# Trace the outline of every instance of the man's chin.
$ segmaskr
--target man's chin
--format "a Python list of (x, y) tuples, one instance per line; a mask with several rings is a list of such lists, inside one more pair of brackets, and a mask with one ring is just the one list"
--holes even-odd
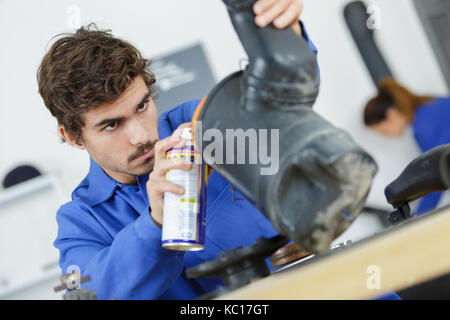
[(133, 170), (133, 175), (138, 176), (146, 175), (150, 173), (153, 169), (154, 164), (154, 160), (152, 159), (147, 159), (150, 161), (146, 161), (140, 165), (136, 167), (137, 168)]

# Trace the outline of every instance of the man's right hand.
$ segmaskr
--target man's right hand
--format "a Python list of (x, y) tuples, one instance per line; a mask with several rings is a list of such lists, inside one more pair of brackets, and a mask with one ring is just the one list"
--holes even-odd
[(173, 133), (172, 135), (164, 139), (158, 141), (155, 145), (155, 160), (153, 170), (150, 174), (147, 184), (147, 191), (149, 199), (151, 211), (151, 215), (157, 224), (162, 225), (163, 217), (164, 192), (170, 192), (179, 195), (183, 195), (185, 191), (184, 188), (176, 184), (165, 181), (165, 173), (170, 170), (177, 169), (188, 171), (192, 168), (192, 164), (187, 164), (184, 160), (178, 159), (166, 159), (166, 151), (172, 148), (180, 148), (184, 146), (186, 142), (181, 136), (182, 130), (183, 128), (190, 127), (191, 123), (183, 123)]

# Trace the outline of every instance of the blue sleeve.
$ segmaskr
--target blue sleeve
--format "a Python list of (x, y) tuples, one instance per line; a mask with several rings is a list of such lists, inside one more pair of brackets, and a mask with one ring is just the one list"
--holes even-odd
[(418, 108), (415, 113), (415, 117), (412, 124), (415, 138), (422, 152), (426, 152), (440, 145), (450, 143), (450, 98), (436, 98), (435, 100), (427, 105), (424, 105)]
[(64, 274), (75, 266), (80, 269), (82, 276), (90, 276), (91, 280), (81, 285), (97, 292), (98, 299), (155, 299), (162, 295), (176, 279), (182, 271), (184, 255), (182, 252), (166, 250), (161, 247), (161, 230), (152, 220), (148, 209), (141, 216), (121, 230), (113, 240), (109, 234), (88, 210), (81, 205), (76, 205), (72, 202), (62, 207), (58, 212), (57, 219), (59, 227), (58, 236), (53, 245), (60, 250), (60, 265)]
[(402, 300), (400, 296), (396, 293), (394, 291), (390, 291), (384, 295), (375, 299), (376, 300)]
[(309, 46), (316, 55), (317, 57), (318, 51), (318, 50), (314, 43), (312, 42), (310, 38), (302, 21), (299, 21), (300, 26), (302, 31), (302, 35), (305, 40)]
[[(412, 124), (415, 138), (422, 152), (426, 152), (438, 146), (450, 143), (450, 98), (436, 98), (433, 102), (428, 105), (424, 105), (416, 110), (415, 118)], [(442, 193), (443, 192), (435, 192), (423, 197), (420, 201), (415, 213), (416, 215), (420, 215), (436, 208), (439, 203)]]
[(415, 215), (420, 215), (436, 208), (436, 207), (439, 203), (442, 193), (443, 192), (436, 192), (429, 194), (421, 198), (418, 206), (416, 210)]
[(428, 126), (431, 127), (431, 126), (435, 127), (435, 130), (428, 129), (433, 132), (433, 142), (426, 146), (427, 150), (430, 150), (438, 146), (450, 143), (450, 98), (448, 97), (446, 98), (437, 98), (434, 103), (435, 104), (428, 107), (421, 108), (424, 110), (428, 110), (424, 108), (429, 108), (430, 117), (427, 119), (429, 122)]

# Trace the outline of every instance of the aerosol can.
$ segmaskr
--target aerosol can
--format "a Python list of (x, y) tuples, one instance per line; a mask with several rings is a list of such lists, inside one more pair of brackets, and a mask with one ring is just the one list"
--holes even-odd
[(166, 158), (171, 159), (182, 159), (192, 164), (192, 169), (188, 171), (173, 169), (167, 172), (165, 176), (166, 181), (182, 186), (186, 190), (182, 196), (167, 192), (164, 195), (163, 220), (162, 235), (162, 246), (167, 249), (186, 251), (198, 251), (204, 249), (206, 206), (207, 166), (201, 163), (201, 155), (193, 143), (192, 132), (192, 128), (184, 128), (181, 137), (186, 140), (185, 146), (181, 148), (172, 148), (166, 152)]

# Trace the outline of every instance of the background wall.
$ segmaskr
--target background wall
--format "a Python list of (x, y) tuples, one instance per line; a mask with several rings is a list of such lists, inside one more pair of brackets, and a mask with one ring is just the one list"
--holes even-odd
[[(78, 9), (81, 26), (94, 21), (102, 28), (111, 29), (115, 35), (128, 40), (140, 48), (144, 55), (149, 57), (162, 55), (198, 42), (202, 43), (216, 79), (221, 79), (239, 68), (239, 61), (246, 56), (232, 28), (224, 5), (218, 0), (130, 0), (126, 1), (88, 0), (1, 0), (0, 5), (0, 139), (0, 180), (11, 169), (21, 163), (31, 163), (45, 173), (51, 173), (60, 177), (65, 200), (70, 199), (70, 193), (87, 173), (89, 164), (87, 153), (76, 150), (58, 142), (56, 122), (45, 108), (38, 92), (35, 75), (41, 59), (47, 50), (51, 38), (57, 34), (69, 31), (78, 23), (76, 16)], [(419, 153), (410, 131), (399, 139), (387, 140), (368, 131), (363, 127), (361, 114), (364, 103), (376, 92), (346, 26), (341, 12), (347, 0), (305, 0), (305, 10), (302, 18), (311, 37), (319, 49), (319, 63), (321, 70), (322, 84), (319, 98), (314, 109), (337, 126), (345, 129), (376, 158), (380, 168), (368, 200), (369, 204), (388, 208), (383, 193), (384, 187), (397, 176), (407, 163)], [(378, 42), (394, 74), (400, 82), (418, 93), (437, 95), (447, 95), (447, 89), (434, 56), (418, 19), (411, 0), (373, 0), (365, 3), (377, 5), (381, 8), (381, 28), (377, 33)]]

